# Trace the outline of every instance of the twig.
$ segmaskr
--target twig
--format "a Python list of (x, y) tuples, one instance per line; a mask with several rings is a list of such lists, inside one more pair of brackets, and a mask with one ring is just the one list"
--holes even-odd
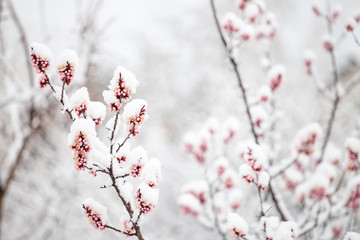
[(351, 33), (354, 39), (356, 44), (360, 47), (360, 41), (359, 40), (353, 31), (351, 31)]
[(119, 145), (116, 151), (117, 153), (121, 148), (124, 144), (125, 144), (128, 139), (130, 139), (131, 135), (131, 132), (129, 132), (129, 133), (122, 143), (120, 144)]
[(247, 97), (245, 88), (239, 71), (237, 62), (236, 61), (232, 55), (232, 49), (229, 49), (227, 43), (223, 34), (221, 30), (220, 24), (218, 19), (216, 9), (214, 4), (214, 0), (210, 0), (211, 7), (213, 15), (213, 17), (215, 21), (218, 32), (222, 41), (223, 45), (227, 51), (227, 56), (229, 59), (232, 65), (241, 90), (242, 92), (242, 96), (245, 106), (251, 129), (252, 134), (256, 143), (258, 144), (258, 137), (255, 131), (253, 120), (250, 110), (250, 108)]
[(113, 230), (120, 233), (124, 234), (128, 236), (135, 236), (135, 233), (127, 233), (116, 228), (108, 225), (105, 225), (106, 228)]
[(28, 43), (24, 28), (23, 27), (20, 21), (14, 8), (11, 0), (8, 0), (7, 2), (10, 13), (19, 32), (22, 45), (25, 57), (27, 69), (29, 84), (30, 86), (33, 85), (33, 80), (32, 67), (30, 62), (27, 57), (28, 55)]

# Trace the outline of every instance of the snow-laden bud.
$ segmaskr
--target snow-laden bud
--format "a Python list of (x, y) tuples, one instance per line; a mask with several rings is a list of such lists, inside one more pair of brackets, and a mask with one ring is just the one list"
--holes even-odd
[(126, 132), (128, 132), (135, 136), (139, 133), (139, 130), (142, 124), (148, 117), (146, 113), (146, 109), (147, 105), (146, 101), (141, 99), (134, 99), (125, 106), (124, 109), (123, 116)]
[(36, 42), (32, 42), (30, 46), (30, 58), (32, 65), (35, 69), (36, 73), (45, 75), (46, 69), (47, 71), (49, 67), (52, 62), (53, 56), (53, 55), (50, 50), (46, 45)]
[(157, 185), (161, 179), (161, 164), (158, 158), (152, 158), (147, 162), (145, 164), (142, 173), (141, 177), (142, 181), (149, 185), (151, 187), (153, 187)]
[(223, 18), (221, 21), (221, 28), (229, 35), (231, 35), (239, 31), (240, 30), (240, 26), (243, 24), (241, 19), (236, 16), (233, 12), (228, 12)]
[(251, 25), (247, 24), (242, 24), (239, 32), (239, 38), (244, 41), (247, 41), (253, 38), (254, 34), (254, 29)]
[(351, 17), (347, 19), (346, 22), (345, 26), (347, 31), (350, 32), (352, 32), (354, 29), (357, 23), (354, 18)]
[(245, 9), (245, 18), (250, 22), (254, 23), (257, 19), (260, 13), (259, 7), (256, 5), (250, 4), (252, 5), (247, 5)]
[(312, 10), (316, 16), (321, 16), (322, 14), (322, 9), (320, 5), (318, 0), (314, 0), (312, 4)]
[(136, 88), (138, 87), (139, 83), (134, 74), (125, 68), (121, 66), (118, 66), (114, 72), (113, 78), (111, 79), (109, 87), (109, 90), (113, 92), (114, 96), (121, 102), (122, 100), (127, 101), (129, 100), (132, 95), (136, 93)]
[(252, 107), (251, 110), (253, 125), (257, 136), (259, 136), (265, 133), (269, 126), (269, 116), (267, 112), (265, 111), (264, 106), (260, 105), (255, 105), (257, 106)]
[(329, 180), (331, 184), (333, 181), (337, 176), (338, 175), (335, 166), (328, 162), (324, 161), (320, 163), (316, 168), (315, 174), (322, 174), (326, 176)]
[(304, 52), (304, 63), (307, 70), (307, 74), (312, 75), (313, 69), (313, 64), (316, 57), (315, 53), (311, 50), (310, 51), (309, 49)]
[(275, 236), (280, 224), (280, 221), (278, 217), (272, 216), (270, 217), (263, 217), (261, 218), (261, 222), (263, 222), (265, 231), (266, 239), (268, 240), (272, 240), (276, 237)]
[(89, 117), (94, 121), (96, 125), (101, 125), (103, 122), (105, 118), (106, 114), (106, 109), (105, 105), (100, 102), (95, 101), (91, 101), (90, 103), (89, 101), (87, 112)]
[(243, 10), (245, 9), (246, 3), (252, 1), (250, 0), (235, 0), (235, 5), (238, 9)]
[(342, 151), (338, 148), (332, 144), (329, 144), (327, 148), (326, 149), (324, 156), (324, 161), (325, 161), (335, 166), (339, 165), (340, 161), (341, 163), (342, 155)]
[(318, 147), (319, 142), (322, 135), (322, 130), (319, 124), (317, 123), (312, 123), (305, 126), (298, 131), (296, 135), (293, 143), (296, 153), (302, 153), (309, 156), (313, 154), (314, 150)]
[(346, 196), (343, 196), (346, 200), (345, 204), (348, 209), (354, 212), (356, 212), (359, 210), (360, 202), (359, 203), (360, 197), (360, 176), (356, 176), (349, 181), (345, 194), (344, 195)]
[(345, 144), (346, 152), (347, 166), (347, 170), (357, 172), (358, 170), (358, 164), (360, 164), (359, 156), (360, 150), (360, 140), (356, 138), (352, 137), (347, 139)]
[(223, 134), (223, 142), (226, 144), (230, 142), (234, 137), (239, 130), (240, 128), (240, 124), (237, 118), (232, 116), (228, 118), (227, 118), (225, 122), (224, 121)]
[(296, 223), (291, 221), (287, 221), (285, 222), (281, 222), (279, 227), (276, 232), (276, 234), (274, 240), (295, 240), (297, 237), (298, 231), (299, 233), (298, 227)]
[(231, 191), (228, 196), (228, 205), (234, 210), (238, 209), (241, 205), (243, 200), (243, 195), (240, 190), (235, 189)]
[(241, 177), (242, 178), (248, 183), (254, 182), (254, 181), (256, 177), (256, 172), (247, 164), (241, 164), (239, 168), (239, 173)]
[(319, 173), (316, 175), (312, 176), (311, 181), (309, 180), (308, 184), (309, 188), (309, 197), (318, 201), (322, 200), (328, 193), (329, 188), (330, 184), (330, 180), (329, 177), (324, 174)]
[(46, 87), (47, 84), (49, 84), (49, 81), (47, 77), (43, 75), (40, 75), (38, 80), (38, 84), (40, 88), (42, 88)]
[(271, 99), (272, 95), (271, 88), (269, 86), (265, 85), (261, 87), (260, 87), (257, 93), (257, 97), (258, 101), (263, 102), (269, 102)]
[(109, 223), (106, 206), (105, 207), (91, 198), (89, 198), (83, 201), (83, 207), (85, 211), (85, 214), (88, 218), (90, 223), (97, 229), (104, 230), (105, 228)]
[(336, 4), (332, 6), (331, 13), (331, 20), (334, 21), (337, 19), (338, 19), (338, 18), (343, 10), (343, 9), (342, 5), (338, 4)]
[(129, 216), (127, 212), (123, 211), (120, 216), (121, 216), (120, 221), (122, 225), (122, 231), (126, 234), (134, 234), (136, 232), (132, 222), (130, 220)]
[(201, 180), (199, 181), (193, 181), (187, 184), (182, 188), (182, 192), (186, 193), (191, 194), (196, 198), (197, 198), (200, 203), (200, 204), (204, 204), (207, 200), (208, 189), (208, 185), (206, 181)]
[(258, 0), (253, 3), (259, 8), (259, 13), (261, 14), (265, 13), (266, 9), (267, 9), (265, 1), (261, 0)]
[(120, 102), (110, 90), (104, 90), (102, 94), (105, 102), (109, 107), (111, 112), (115, 112), (119, 111), (122, 107), (121, 103)]
[(304, 181), (303, 180), (304, 178), (302, 173), (294, 168), (288, 168), (282, 175), (282, 177), (285, 182), (285, 188), (288, 190), (295, 190), (300, 183)]
[(249, 227), (245, 220), (242, 217), (235, 213), (229, 213), (227, 216), (227, 228), (232, 236), (236, 239), (244, 237), (246, 237), (249, 231)]
[(282, 65), (275, 65), (268, 71), (267, 76), (267, 80), (268, 84), (272, 91), (275, 91), (280, 85), (283, 81), (285, 77), (285, 67)]
[(268, 38), (274, 38), (276, 34), (278, 28), (278, 24), (276, 19), (276, 15), (274, 13), (270, 12), (269, 12), (265, 15), (266, 31), (265, 33)]
[(219, 176), (223, 175), (223, 173), (227, 170), (228, 166), (228, 162), (227, 158), (223, 157), (221, 157), (217, 159), (214, 164), (214, 171), (216, 172), (217, 176)]
[(360, 11), (358, 10), (357, 12), (353, 17), (357, 23), (360, 23)]
[(211, 137), (211, 135), (209, 131), (205, 129), (196, 134), (192, 133), (187, 133), (184, 138), (185, 146), (186, 150), (188, 153), (193, 155), (200, 164), (204, 164), (205, 160), (205, 155), (208, 151), (210, 147)]
[(202, 207), (198, 199), (191, 194), (184, 194), (180, 196), (178, 200), (178, 204), (182, 213), (183, 214), (185, 215), (190, 214), (196, 217), (198, 216), (201, 211)]
[(237, 173), (233, 170), (231, 169), (227, 169), (223, 175), (222, 174), (221, 179), (226, 188), (230, 189), (236, 186), (238, 182), (238, 177)]
[(69, 85), (74, 78), (75, 76), (75, 69), (77, 65), (79, 60), (77, 55), (76, 52), (70, 49), (65, 49), (62, 53), (59, 58), (58, 63), (57, 71), (60, 77), (60, 80), (64, 82), (64, 80), (67, 85)]
[(333, 51), (334, 44), (334, 40), (331, 36), (327, 35), (323, 36), (322, 40), (322, 44), (325, 50), (329, 51), (329, 52)]
[[(127, 142), (119, 149), (120, 150), (116, 152), (115, 156), (118, 163), (121, 164), (129, 161), (128, 160), (128, 155), (130, 152), (130, 144), (131, 143)], [(124, 141), (121, 138), (119, 142), (118, 140), (118, 144), (120, 144)], [(117, 146), (117, 144), (114, 145)]]
[(87, 163), (87, 157), (86, 155), (93, 147), (94, 138), (96, 137), (95, 126), (92, 120), (86, 119), (81, 118), (74, 121), (71, 127), (71, 130), (68, 136), (68, 144), (70, 148), (74, 151), (73, 158), (75, 162), (75, 168), (78, 170), (85, 170)]
[(309, 179), (298, 186), (295, 193), (297, 198), (299, 202), (303, 202), (304, 200), (308, 198), (313, 199), (317, 201), (320, 201), (327, 196), (329, 191), (330, 181), (328, 177), (323, 174), (319, 173), (315, 175), (312, 175)]
[(212, 117), (208, 119), (205, 124), (206, 127), (210, 133), (211, 134), (215, 134), (219, 127), (219, 122), (216, 118)]
[(78, 90), (70, 97), (69, 102), (69, 103), (71, 110), (75, 112), (78, 117), (80, 117), (82, 113), (85, 117), (88, 107), (88, 105), (90, 101), (88, 90), (86, 87), (83, 87)]
[(134, 177), (134, 178), (139, 176), (143, 173), (142, 172), (144, 165), (147, 161), (148, 160), (147, 153), (143, 147), (139, 146), (131, 150), (131, 151), (128, 155), (129, 163), (129, 167), (130, 175)]
[(143, 182), (139, 184), (138, 189), (136, 195), (137, 206), (140, 210), (141, 212), (145, 214), (151, 211), (157, 205), (159, 192), (155, 189), (150, 187), (150, 186)]
[(254, 143), (253, 143), (248, 146), (248, 150), (244, 157), (245, 160), (248, 164), (254, 171), (259, 172), (265, 167), (267, 167), (267, 157), (263, 149), (258, 145)]
[(356, 232), (347, 232), (346, 235), (345, 235), (343, 240), (359, 240), (360, 238), (360, 233)]
[(260, 187), (263, 191), (264, 190), (268, 187), (270, 179), (270, 175), (265, 171), (261, 171), (258, 175), (258, 182), (257, 182), (259, 189)]

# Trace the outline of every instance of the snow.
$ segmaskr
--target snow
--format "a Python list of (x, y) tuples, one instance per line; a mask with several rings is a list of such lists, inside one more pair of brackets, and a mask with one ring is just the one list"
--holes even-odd
[(345, 27), (347, 30), (348, 31), (353, 31), (357, 24), (354, 18), (352, 17), (348, 17), (350, 18), (347, 18), (345, 25)]
[(197, 180), (199, 181), (193, 181), (188, 183), (184, 186), (182, 188), (182, 192), (187, 193), (194, 194), (192, 195), (198, 196), (202, 194), (207, 194), (208, 192), (208, 185), (206, 181), (202, 180)]
[(354, 152), (355, 152), (359, 153), (360, 151), (360, 140), (357, 138), (351, 137), (347, 139), (345, 143), (345, 147), (348, 149), (350, 149)]
[(104, 90), (102, 94), (105, 102), (107, 105), (111, 105), (113, 103), (117, 102), (117, 99), (113, 93), (109, 90)]
[[(124, 111), (122, 116), (124, 120), (124, 126), (127, 132), (131, 129), (133, 125), (130, 123), (134, 120), (136, 129), (140, 128), (141, 123), (146, 120), (147, 120), (148, 116), (148, 115), (144, 113), (143, 115), (140, 110), (148, 108), (147, 107), (147, 103), (145, 100), (141, 99), (135, 99), (130, 102), (124, 107)], [(140, 118), (139, 120), (138, 122), (138, 118)]]
[(161, 164), (158, 158), (152, 158), (147, 162), (145, 164), (142, 173), (141, 178), (145, 183), (152, 187), (157, 185), (161, 179)]
[(258, 175), (258, 186), (263, 189), (265, 190), (268, 187), (270, 179), (270, 175), (265, 171), (261, 171)]
[(133, 200), (133, 185), (129, 182), (128, 181), (122, 184), (118, 184), (121, 195), (125, 200), (126, 202), (130, 202), (130, 204)]
[(91, 209), (92, 213), (97, 213), (100, 218), (104, 226), (105, 225), (109, 224), (109, 219), (107, 213), (107, 208), (98, 202), (91, 198), (88, 198), (83, 201), (83, 205), (86, 207), (88, 207)]
[(214, 134), (218, 129), (220, 124), (219, 123), (218, 119), (215, 118), (215, 117), (211, 117), (206, 121), (205, 125), (207, 129), (208, 129), (211, 134)]
[(213, 165), (214, 171), (218, 176), (220, 176), (225, 172), (228, 167), (229, 163), (228, 164), (228, 160), (227, 158), (222, 156), (223, 157), (220, 157), (215, 161)]
[(269, 86), (265, 85), (263, 86), (261, 86), (257, 92), (257, 100), (263, 102), (269, 102), (271, 100), (272, 96), (271, 88)]
[(243, 196), (242, 192), (238, 189), (233, 189), (229, 194), (227, 200), (228, 200), (228, 204), (232, 209), (236, 209), (240, 207), (241, 207), (242, 202), (243, 200)]
[(63, 66), (69, 64), (73, 66), (75, 69), (78, 64), (79, 60), (79, 59), (76, 52), (74, 50), (70, 49), (67, 49), (63, 51), (58, 58), (57, 65), (59, 66)]
[(276, 232), (276, 234), (274, 240), (295, 240), (297, 236), (298, 232), (298, 228), (296, 223), (291, 221), (287, 221), (285, 222), (281, 222), (279, 227)]
[(230, 189), (237, 186), (239, 181), (238, 180), (238, 175), (233, 169), (229, 168), (228, 168), (221, 177), (221, 179), (226, 188)]
[(314, 122), (307, 125), (303, 127), (297, 132), (293, 142), (293, 146), (294, 154), (297, 155), (297, 153), (304, 153), (307, 155), (312, 155), (314, 151), (318, 146), (321, 140), (320, 140), (322, 136), (322, 129), (320, 125), (318, 123)]
[(44, 44), (36, 42), (32, 42), (30, 45), (30, 54), (34, 54), (35, 56), (39, 57), (44, 60), (49, 62), (50, 66), (52, 63), (53, 59), (53, 55), (50, 49)]
[(135, 94), (136, 92), (136, 90), (137, 86), (138, 88), (139, 82), (134, 74), (125, 68), (121, 66), (119, 66), (115, 69), (113, 77), (110, 82), (109, 89), (112, 90), (116, 89), (119, 85), (119, 77), (121, 73), (121, 77), (124, 81), (125, 89), (126, 87), (129, 91), (129, 94)]
[(241, 164), (239, 168), (239, 173), (242, 178), (247, 182), (249, 183), (254, 181), (256, 177), (256, 174), (254, 170), (247, 164)]
[(313, 63), (316, 57), (316, 54), (310, 49), (306, 49), (304, 52), (304, 58), (305, 62)]
[(249, 5), (246, 5), (245, 12), (245, 18), (250, 22), (255, 22), (260, 12), (259, 11), (259, 7), (255, 5), (251, 4), (247, 4)]
[(106, 107), (103, 103), (96, 101), (92, 101), (88, 103), (88, 108), (87, 113), (90, 118), (94, 120), (100, 119), (100, 122), (103, 122), (105, 118), (106, 114)]
[(138, 187), (138, 190), (141, 194), (141, 198), (146, 204), (152, 208), (154, 208), (157, 204), (159, 195), (159, 191), (156, 189), (152, 188), (145, 183), (143, 182), (141, 182)]
[(90, 101), (88, 90), (86, 87), (83, 87), (79, 89), (70, 97), (69, 102), (69, 107), (75, 112), (77, 112), (77, 109), (83, 104), (87, 107)]
[(280, 221), (278, 217), (272, 216), (270, 217), (263, 217), (262, 220), (263, 220), (265, 225), (266, 225), (265, 230), (266, 228), (266, 237), (269, 239), (274, 239), (274, 238), (276, 235), (276, 233), (280, 225)]
[(251, 167), (256, 171), (261, 171), (261, 169), (266, 168), (267, 168), (268, 162), (267, 156), (266, 155), (263, 149), (258, 145), (254, 143), (252, 143), (248, 145), (248, 151), (244, 154), (244, 158), (245, 160), (249, 165)]
[(229, 12), (225, 14), (226, 15), (222, 18), (221, 23), (222, 29), (226, 31), (228, 34), (232, 34), (234, 32), (238, 32), (242, 24), (243, 24), (241, 19), (238, 17), (232, 12)]
[(345, 235), (343, 240), (360, 240), (360, 233), (354, 232), (347, 232), (346, 235)]
[(89, 119), (85, 119), (83, 118), (75, 120), (71, 126), (71, 129), (67, 139), (69, 147), (70, 146), (72, 145), (75, 138), (78, 133), (81, 132), (84, 134), (88, 137), (90, 137), (89, 142), (90, 146), (92, 145), (92, 139), (91, 137), (96, 137), (95, 125), (93, 121)]
[(177, 202), (181, 209), (184, 215), (185, 214), (191, 214), (195, 216), (198, 216), (201, 211), (202, 208), (200, 203), (198, 199), (194, 196), (192, 194), (186, 193), (187, 194), (183, 194), (179, 197)]
[(229, 213), (227, 216), (227, 227), (233, 237), (236, 238), (239, 236), (245, 236), (247, 235), (249, 231), (249, 227), (245, 220), (239, 215), (236, 213)]
[(279, 65), (274, 65), (274, 66), (270, 68), (267, 74), (267, 80), (268, 84), (272, 90), (273, 91), (277, 89), (284, 80), (285, 76), (285, 68), (283, 65), (277, 64)]

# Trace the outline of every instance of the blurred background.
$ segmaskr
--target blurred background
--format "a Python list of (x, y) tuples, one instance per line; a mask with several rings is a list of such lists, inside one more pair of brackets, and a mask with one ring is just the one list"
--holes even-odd
[[(111, 231), (101, 232), (90, 226), (81, 207), (82, 200), (90, 196), (108, 206), (110, 220), (118, 225), (120, 204), (112, 189), (98, 189), (103, 183), (101, 177), (94, 178), (87, 173), (74, 171), (72, 156), (65, 141), (71, 125), (67, 115), (60, 113), (60, 107), (48, 89), (38, 89), (36, 77), (30, 63), (28, 54), (29, 44), (33, 41), (44, 43), (52, 50), (56, 58), (66, 48), (74, 49), (81, 59), (76, 80), (68, 89), (69, 95), (83, 85), (88, 87), (91, 99), (102, 101), (101, 92), (106, 89), (117, 65), (122, 65), (134, 73), (140, 82), (136, 97), (145, 99), (149, 105), (149, 118), (138, 137), (132, 140), (133, 145), (140, 144), (147, 150), (150, 157), (157, 157), (162, 161), (163, 178), (160, 184), (160, 197), (158, 205), (145, 219), (143, 232), (150, 239), (209, 239), (214, 235), (196, 223), (193, 218), (181, 215), (177, 205), (177, 200), (182, 186), (190, 179), (200, 179), (199, 165), (185, 154), (182, 138), (187, 131), (196, 130), (212, 115), (221, 121), (234, 114), (241, 122), (241, 138), (245, 139), (251, 136), (237, 82), (227, 59), (216, 29), (208, 0), (139, 0), (135, 1), (115, 0), (0, 0), (0, 182), (2, 187), (0, 203), (1, 225), (0, 239), (8, 240), (27, 239), (121, 239), (126, 238)], [(317, 91), (312, 81), (307, 77), (303, 63), (303, 51), (311, 47), (317, 54), (317, 71), (319, 79), (326, 84), (331, 79), (330, 60), (321, 45), (322, 36), (326, 32), (325, 23), (314, 16), (311, 10), (311, 1), (281, 0), (267, 0), (266, 4), (277, 16), (279, 30), (271, 49), (271, 61), (285, 65), (287, 72), (285, 81), (277, 93), (277, 104), (282, 113), (279, 128), (283, 156), (289, 153), (288, 143), (299, 128), (316, 120), (324, 127), (332, 106)], [(250, 95), (256, 93), (256, 87), (266, 81), (259, 60), (267, 47), (256, 41), (251, 41), (243, 46), (239, 54), (241, 72)], [(355, 128), (359, 114), (360, 86), (342, 101), (330, 140), (340, 147)], [(348, 35), (341, 43), (337, 54), (341, 77), (346, 81), (359, 69), (360, 49)], [(360, 2), (356, 0), (342, 0), (343, 10), (336, 28), (339, 36), (344, 28), (344, 20), (360, 9)], [(235, 9), (233, 0), (216, 1), (219, 17)]]

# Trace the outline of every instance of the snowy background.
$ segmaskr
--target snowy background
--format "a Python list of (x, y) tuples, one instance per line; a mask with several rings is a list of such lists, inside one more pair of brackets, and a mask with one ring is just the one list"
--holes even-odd
[[(182, 187), (191, 178), (199, 178), (199, 168), (196, 162), (184, 153), (183, 136), (188, 131), (197, 129), (209, 116), (215, 116), (221, 121), (232, 115), (240, 119), (242, 138), (251, 137), (240, 92), (223, 49), (211, 15), (209, 0), (141, 0), (133, 1), (115, 0), (97, 1), (13, 0), (14, 8), (25, 31), (28, 42), (36, 41), (46, 44), (57, 57), (63, 49), (71, 48), (79, 53), (81, 68), (76, 81), (87, 86), (92, 99), (101, 101), (101, 93), (107, 86), (117, 65), (122, 65), (135, 73), (140, 83), (136, 96), (148, 100), (150, 118), (145, 124), (140, 135), (133, 142), (142, 144), (151, 157), (157, 157), (162, 161), (163, 179), (159, 186), (161, 192), (158, 207), (145, 219), (143, 232), (150, 239), (208, 239), (212, 234), (197, 224), (193, 218), (181, 215), (176, 202)], [(44, 112), (42, 130), (31, 139), (8, 192), (3, 201), (1, 221), (1, 239), (121, 239), (125, 237), (109, 231), (100, 232), (90, 226), (81, 208), (82, 200), (91, 196), (107, 205), (111, 222), (119, 223), (117, 212), (120, 206), (112, 189), (100, 190), (101, 178), (93, 178), (88, 174), (74, 172), (71, 154), (65, 142), (70, 126), (67, 116), (60, 114), (60, 109), (51, 95), (38, 91), (37, 107), (53, 105)], [(309, 122), (318, 121), (324, 125), (330, 112), (330, 105), (321, 96), (305, 73), (303, 65), (303, 51), (310, 47), (320, 56), (325, 54), (320, 42), (326, 25), (315, 18), (310, 9), (311, 1), (281, 0), (268, 0), (267, 5), (278, 16), (279, 32), (272, 48), (272, 58), (274, 62), (284, 64), (287, 70), (286, 80), (278, 93), (278, 106), (282, 111), (282, 121), (279, 128), (284, 145), (283, 155), (287, 153), (286, 143), (291, 140), (298, 129)], [(16, 151), (14, 132), (11, 127), (15, 119), (21, 120), (26, 117), (25, 109), (19, 116), (12, 112), (25, 104), (29, 89), (25, 62), (29, 60), (24, 55), (19, 34), (9, 12), (7, 1), (3, 1), (0, 36), (4, 47), (1, 54), (0, 90), (2, 99), (10, 99), (0, 110), (1, 145), (0, 150), (1, 181), (5, 178), (11, 166), (11, 151)], [(342, 147), (345, 139), (355, 127), (355, 121), (359, 115), (360, 86), (343, 101), (338, 113), (331, 140)], [(255, 86), (264, 79), (258, 59), (264, 47), (251, 41), (241, 51), (241, 70), (250, 94), (256, 92)], [(360, 50), (349, 38), (345, 38), (338, 56), (341, 75), (359, 70)], [(360, 9), (360, 2), (356, 0), (343, 0), (344, 11), (338, 27), (342, 28), (342, 19)], [(318, 69), (320, 79), (326, 83), (330, 73), (325, 71), (330, 64), (327, 57), (319, 57)], [(233, 1), (217, 1), (220, 17), (233, 8)], [(16, 104), (16, 98), (25, 99), (24, 103)], [(10, 80), (11, 75), (16, 81)]]

